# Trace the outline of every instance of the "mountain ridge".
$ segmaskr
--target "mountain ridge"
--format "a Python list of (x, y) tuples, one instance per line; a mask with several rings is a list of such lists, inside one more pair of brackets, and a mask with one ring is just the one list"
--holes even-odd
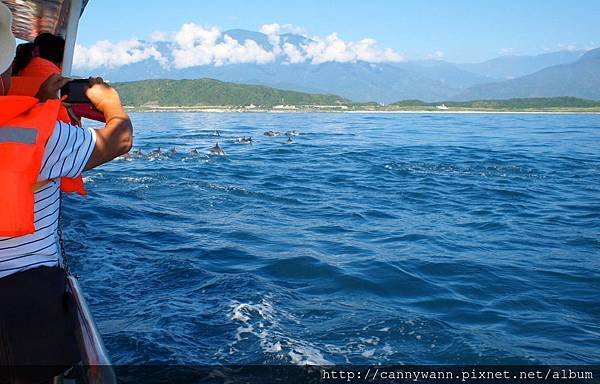
[[(162, 65), (153, 58), (115, 68), (102, 68), (94, 73), (115, 82), (132, 81), (150, 79), (191, 79), (212, 78), (227, 82), (261, 85), (302, 92), (332, 93), (359, 102), (375, 101), (382, 103), (390, 103), (405, 99), (421, 99), (427, 101), (475, 98), (485, 95), (491, 84), (501, 84), (506, 77), (519, 78), (556, 65), (571, 64), (586, 55), (581, 51), (560, 51), (533, 56), (504, 56), (476, 64), (451, 63), (443, 60), (429, 60), (374, 63), (362, 61), (344, 62), (330, 61), (318, 64), (306, 62), (292, 64), (279, 57), (273, 62), (264, 64), (244, 63), (221, 65), (201, 65), (184, 68)], [(272, 50), (278, 38), (281, 44), (288, 43), (298, 47), (315, 41), (305, 36), (289, 33), (279, 34), (274, 41), (273, 36), (258, 32), (239, 29), (232, 29), (222, 33), (221, 40), (227, 35), (240, 43), (251, 40), (264, 49)], [(167, 61), (171, 59), (172, 43), (154, 41), (153, 45)], [(504, 97), (519, 97), (522, 93), (511, 94), (510, 89), (499, 93)], [(78, 73), (84, 77), (90, 73)], [(566, 96), (576, 96), (581, 94), (570, 94)]]
[(575, 63), (557, 65), (545, 68), (532, 74), (509, 80), (474, 86), (456, 95), (455, 99), (460, 100), (485, 99), (495, 99), (543, 97), (551, 97), (570, 96), (596, 100), (600, 100), (600, 47), (584, 53)]

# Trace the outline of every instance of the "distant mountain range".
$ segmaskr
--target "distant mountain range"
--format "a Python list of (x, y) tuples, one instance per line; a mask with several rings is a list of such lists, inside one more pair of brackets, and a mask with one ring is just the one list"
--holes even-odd
[(579, 59), (586, 51), (577, 50), (579, 51), (562, 51), (543, 54), (532, 56), (503, 56), (480, 63), (474, 64), (458, 64), (458, 67), (466, 71), (500, 80), (507, 80), (531, 74), (548, 67), (562, 64), (571, 63)]
[[(481, 99), (505, 99), (519, 97), (573, 96), (600, 100), (600, 49), (588, 51), (564, 51), (533, 56), (504, 56), (478, 64), (458, 64), (437, 60), (391, 63), (343, 62), (307, 63), (291, 64), (278, 61), (266, 64), (205, 65), (179, 69), (163, 67), (154, 58), (113, 69), (103, 69), (94, 73), (116, 82), (132, 81), (150, 79), (193, 79), (208, 78), (229, 82), (264, 85), (281, 89), (324, 94), (334, 94), (358, 102), (370, 101), (388, 103), (406, 99), (418, 99), (426, 101)], [(265, 49), (272, 49), (269, 37), (259, 32), (232, 30), (223, 33), (241, 42), (252, 40)], [(298, 47), (310, 40), (301, 35), (285, 34), (280, 36), (282, 40)], [(155, 47), (166, 58), (172, 53), (168, 43), (154, 43)]]
[(586, 52), (580, 59), (573, 63), (552, 66), (541, 70), (529, 75), (506, 81), (474, 86), (458, 94), (454, 99), (461, 100), (486, 99), (496, 99), (542, 97), (572, 96), (596, 100), (600, 100), (600, 48)]

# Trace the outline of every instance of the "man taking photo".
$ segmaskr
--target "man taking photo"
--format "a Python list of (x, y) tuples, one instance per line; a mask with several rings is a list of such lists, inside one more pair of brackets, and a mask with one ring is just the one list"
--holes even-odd
[[(11, 84), (11, 69), (16, 43), (12, 30), (12, 16), (10, 10), (0, 2), (0, 256), (0, 367), (29, 366), (46, 366), (47, 370), (36, 368), (36, 377), (29, 378), (34, 382), (47, 379), (62, 372), (60, 367), (71, 366), (80, 360), (75, 339), (75, 314), (71, 296), (66, 287), (66, 279), (57, 232), (60, 209), (60, 177), (77, 177), (84, 171), (98, 166), (128, 152), (132, 145), (132, 123), (123, 109), (117, 92), (99, 79), (91, 79), (86, 94), (94, 107), (103, 113), (106, 123), (102, 129), (82, 128), (57, 120), (60, 102), (57, 98), (58, 90), (70, 80), (53, 74), (41, 87), (36, 97), (18, 96), (6, 96)], [(0, 375), (0, 382), (6, 379)]]

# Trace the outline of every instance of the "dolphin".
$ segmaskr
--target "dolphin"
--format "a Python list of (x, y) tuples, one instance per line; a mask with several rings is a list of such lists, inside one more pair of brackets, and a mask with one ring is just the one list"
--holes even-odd
[(136, 149), (131, 152), (133, 157), (138, 158), (143, 157), (143, 153), (140, 149)]
[(290, 136), (298, 136), (298, 134), (296, 130), (290, 130), (292, 131), (288, 131), (284, 134), (289, 137)]
[(212, 155), (225, 155), (225, 153), (223, 149), (219, 146), (218, 142), (217, 142), (214, 147), (211, 148), (209, 152)]
[(151, 154), (161, 154), (162, 152), (160, 147), (158, 147), (158, 148), (152, 151)]
[(288, 137), (288, 139), (286, 143), (284, 144), (293, 144), (296, 142), (290, 137)]
[(174, 147), (172, 148), (171, 148), (169, 152), (172, 154), (176, 154), (177, 152), (176, 148)]
[(196, 150), (198, 149), (193, 148), (195, 149), (192, 149), (189, 153), (189, 154), (193, 155), (197, 155), (200, 153)]
[(276, 136), (282, 135), (281, 134), (280, 132), (272, 131), (271, 130), (269, 131), (264, 132), (264, 135), (267, 136), (271, 137)]
[(252, 137), (245, 137), (245, 136), (241, 138), (236, 138), (235, 143), (238, 144), (251, 144), (253, 141)]

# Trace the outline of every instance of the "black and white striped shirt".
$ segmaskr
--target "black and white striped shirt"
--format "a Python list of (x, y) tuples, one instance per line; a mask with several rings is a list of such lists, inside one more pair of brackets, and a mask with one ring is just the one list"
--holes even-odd
[(61, 264), (57, 233), (60, 204), (60, 177), (75, 177), (81, 174), (85, 165), (90, 157), (94, 148), (96, 140), (96, 135), (94, 129), (77, 127), (65, 123), (57, 122), (54, 130), (46, 145), (38, 181), (54, 179), (35, 192), (34, 219), (35, 233), (25, 236), (9, 238), (0, 237), (0, 278), (28, 269), (43, 266), (53, 266)]

